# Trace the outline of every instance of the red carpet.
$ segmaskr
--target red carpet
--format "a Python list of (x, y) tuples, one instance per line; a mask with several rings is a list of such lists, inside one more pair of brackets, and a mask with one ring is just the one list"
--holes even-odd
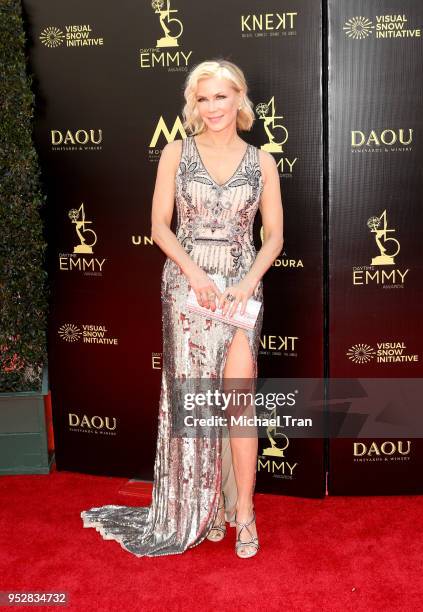
[[(224, 541), (219, 543), (205, 542), (183, 554), (156, 558), (138, 558), (126, 552), (115, 541), (106, 541), (93, 529), (83, 529), (79, 514), (81, 510), (105, 504), (147, 505), (150, 500), (130, 497), (119, 492), (128, 479), (90, 476), (77, 473), (53, 471), (50, 476), (9, 476), (0, 478), (1, 504), (1, 541), (0, 590), (67, 591), (71, 610), (124, 610), (234, 610), (341, 611), (415, 611), (423, 609), (423, 498), (419, 496), (387, 497), (336, 497), (316, 500), (256, 494), (257, 527), (262, 548), (254, 559), (238, 559), (234, 553), (235, 530), (230, 528)], [(26, 607), (12, 609), (50, 610), (54, 607)]]

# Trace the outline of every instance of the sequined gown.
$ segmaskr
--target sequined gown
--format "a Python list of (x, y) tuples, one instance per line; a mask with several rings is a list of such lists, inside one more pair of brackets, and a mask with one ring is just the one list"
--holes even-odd
[[(225, 494), (225, 518), (233, 524), (237, 491), (228, 436), (218, 436), (214, 439), (172, 437), (170, 431), (173, 402), (172, 389), (175, 380), (185, 378), (213, 378), (221, 381), (230, 343), (238, 328), (228, 323), (217, 321), (187, 310), (185, 305), (190, 286), (180, 267), (168, 256), (163, 267), (161, 280), (163, 359), (152, 504), (148, 507), (106, 505), (81, 512), (84, 527), (94, 527), (105, 539), (116, 540), (126, 550), (139, 557), (178, 554), (201, 543), (213, 526), (217, 513), (221, 488)], [(193, 135), (182, 140), (182, 153), (175, 180), (175, 201), (178, 217), (176, 235), (185, 250), (200, 267), (210, 274), (224, 275), (226, 287), (238, 283), (248, 272), (256, 256), (252, 230), (263, 186), (258, 149), (249, 144), (234, 174), (223, 185), (216, 184), (203, 163)], [(262, 305), (254, 330), (240, 330), (247, 336), (254, 363), (254, 378), (257, 378), (257, 357), (264, 310)], [(252, 296), (259, 300), (264, 300), (261, 279)]]

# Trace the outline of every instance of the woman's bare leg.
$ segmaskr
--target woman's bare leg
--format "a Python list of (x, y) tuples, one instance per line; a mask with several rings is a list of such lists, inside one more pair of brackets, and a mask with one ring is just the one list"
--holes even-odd
[[(250, 522), (253, 510), (253, 497), (256, 475), (258, 440), (252, 429), (248, 429), (248, 433), (244, 429), (244, 437), (236, 437), (236, 432), (230, 440), (233, 464), (238, 493), (236, 508), (238, 522)], [(248, 340), (243, 330), (238, 328), (229, 348), (223, 375), (224, 379), (237, 379), (236, 383), (242, 386), (242, 391), (248, 391), (254, 372), (254, 365)], [(241, 534), (241, 539), (246, 541), (257, 535), (255, 523), (249, 526), (252, 536), (245, 528)], [(249, 554), (256, 548), (250, 545), (241, 548), (240, 553)], [(239, 414), (245, 414), (250, 417), (254, 412), (242, 410)], [(225, 393), (237, 387), (228, 384)]]

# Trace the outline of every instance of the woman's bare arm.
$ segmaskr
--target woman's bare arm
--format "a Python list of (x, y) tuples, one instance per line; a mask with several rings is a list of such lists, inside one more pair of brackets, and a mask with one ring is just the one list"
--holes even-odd
[(216, 309), (215, 301), (210, 298), (210, 294), (214, 294), (218, 298), (222, 293), (205, 271), (198, 265), (194, 261), (184, 249), (174, 233), (170, 228), (173, 214), (175, 198), (175, 178), (180, 158), (182, 141), (174, 141), (166, 145), (163, 150), (159, 161), (153, 198), (151, 220), (151, 233), (153, 240), (166, 254), (170, 258), (177, 263), (187, 278), (196, 295), (198, 303), (207, 308)]
[(244, 279), (252, 282), (254, 289), (265, 273), (282, 250), (284, 240), (283, 233), (283, 209), (279, 175), (276, 163), (273, 157), (270, 153), (260, 150), (261, 161), (264, 186), (259, 206), (262, 218), (264, 238), (263, 244), (261, 248), (258, 252), (254, 262)]
[(176, 139), (176, 141), (166, 144), (162, 152), (158, 165), (156, 180), (152, 203), (151, 226), (151, 233), (153, 241), (162, 249), (167, 256), (176, 262), (188, 277), (198, 267), (182, 246), (176, 237), (175, 233), (170, 229), (174, 209), (175, 191), (175, 177), (180, 158), (182, 141)]
[[(241, 304), (240, 311), (244, 315), (248, 298), (253, 294), (260, 280), (283, 248), (283, 210), (278, 170), (274, 157), (267, 152), (260, 150), (260, 162), (264, 184), (259, 206), (262, 218), (264, 237), (263, 244), (256, 257), (249, 271), (237, 286), (227, 288), (220, 297), (218, 306), (222, 308), (225, 315), (232, 316)], [(236, 298), (230, 303), (226, 302), (226, 297), (229, 292)]]

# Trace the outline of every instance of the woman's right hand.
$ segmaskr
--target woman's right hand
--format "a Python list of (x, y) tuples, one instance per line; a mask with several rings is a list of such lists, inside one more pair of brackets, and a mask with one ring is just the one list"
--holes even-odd
[(200, 268), (188, 276), (188, 282), (195, 292), (199, 305), (210, 309), (214, 312), (216, 309), (216, 303), (222, 293), (214, 282), (205, 271)]

